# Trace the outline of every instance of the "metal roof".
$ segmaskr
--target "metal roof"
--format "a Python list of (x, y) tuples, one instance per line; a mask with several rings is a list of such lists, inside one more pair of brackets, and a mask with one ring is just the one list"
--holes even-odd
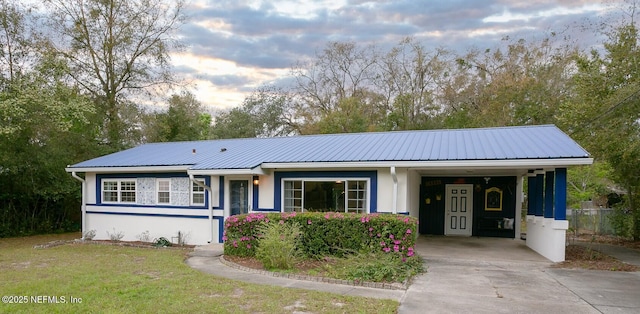
[(194, 170), (219, 169), (252, 169), (264, 163), (360, 162), (429, 161), (512, 160), (535, 159), (589, 158), (589, 153), (554, 125), (489, 128), (405, 131), (337, 134), (266, 138), (232, 139), (184, 142), (151, 143), (75, 164), (68, 168), (139, 167), (174, 166), (184, 165)]

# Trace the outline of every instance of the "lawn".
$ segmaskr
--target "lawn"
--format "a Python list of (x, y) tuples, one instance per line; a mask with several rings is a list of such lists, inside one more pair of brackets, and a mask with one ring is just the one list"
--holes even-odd
[(29, 301), (25, 304), (0, 303), (0, 312), (21, 313), (72, 313), (81, 312), (126, 313), (152, 312), (163, 313), (185, 312), (240, 313), (290, 313), (297, 312), (320, 313), (396, 313), (399, 303), (394, 301), (345, 296), (321, 292), (250, 284), (217, 277), (193, 270), (184, 263), (188, 250), (139, 248), (90, 244), (70, 244), (37, 250), (33, 246), (56, 240), (78, 239), (79, 234), (64, 234), (16, 238), (0, 239), (0, 296), (11, 296), (12, 301)]

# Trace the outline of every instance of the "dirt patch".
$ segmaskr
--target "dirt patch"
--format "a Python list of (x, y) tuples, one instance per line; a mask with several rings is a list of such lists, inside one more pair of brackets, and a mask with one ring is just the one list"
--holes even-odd
[(62, 245), (71, 244), (97, 244), (119, 246), (129, 247), (146, 248), (156, 248), (179, 249), (190, 250), (196, 247), (193, 245), (177, 245), (162, 247), (156, 246), (153, 242), (131, 241), (124, 241), (102, 240), (60, 240), (56, 241), (52, 241), (45, 244), (35, 245), (34, 248), (39, 249), (43, 249), (50, 248)]
[(640, 241), (633, 241), (633, 239), (626, 238), (614, 236), (604, 235), (600, 235), (584, 234), (576, 235), (570, 234), (572, 235), (568, 235), (567, 242), (570, 244), (576, 241), (586, 242), (601, 243), (615, 245), (640, 250)]
[[(295, 264), (294, 268), (294, 272), (300, 274), (309, 274), (318, 275), (318, 270), (327, 265), (335, 263), (333, 259), (318, 260), (306, 259), (302, 260)], [(237, 264), (244, 267), (259, 270), (265, 270), (263, 263), (254, 257), (241, 257), (237, 256), (225, 255), (225, 259), (230, 262)]]
[(553, 267), (561, 268), (586, 269), (596, 270), (619, 271), (635, 272), (640, 271), (640, 267), (625, 263), (615, 258), (592, 249), (576, 245), (568, 245), (566, 249), (564, 262), (556, 263)]

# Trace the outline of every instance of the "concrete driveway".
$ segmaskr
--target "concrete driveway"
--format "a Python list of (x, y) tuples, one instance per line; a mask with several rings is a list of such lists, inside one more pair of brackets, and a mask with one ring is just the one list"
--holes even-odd
[(553, 264), (528, 248), (522, 240), (495, 238), (457, 237), (437, 237), (421, 236), (416, 246), (419, 254), (425, 258), (428, 266), (428, 272), (416, 278), (401, 300), (400, 313), (640, 313), (640, 273), (627, 273), (549, 268)]

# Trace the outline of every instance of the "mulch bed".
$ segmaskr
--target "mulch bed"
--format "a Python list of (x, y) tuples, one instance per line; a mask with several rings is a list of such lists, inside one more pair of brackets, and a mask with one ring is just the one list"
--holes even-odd
[(640, 250), (640, 241), (635, 241), (632, 239), (618, 237), (614, 236), (602, 235), (581, 234), (579, 235), (569, 235), (567, 241), (569, 244), (573, 241), (591, 242), (608, 244), (621, 246), (634, 249)]
[[(241, 266), (258, 270), (265, 270), (263, 263), (254, 257), (244, 257), (228, 255), (223, 256), (227, 261), (232, 262)], [(325, 261), (317, 260), (305, 259), (295, 264), (295, 269), (296, 273), (305, 274), (312, 270), (319, 270), (323, 266), (333, 262), (330, 260)]]
[(575, 245), (568, 245), (566, 248), (565, 257), (565, 261), (556, 264), (552, 267), (561, 268), (581, 269), (600, 270), (633, 272), (640, 271), (640, 267), (625, 263), (615, 258), (586, 247)]
[(151, 242), (133, 241), (124, 241), (102, 240), (60, 240), (58, 241), (54, 241), (41, 245), (37, 245), (33, 248), (43, 249), (44, 248), (49, 248), (67, 244), (96, 244), (105, 245), (120, 246), (142, 248), (155, 248), (178, 249), (186, 249), (190, 250), (196, 247), (193, 245), (175, 245), (164, 247), (160, 247), (155, 245)]

